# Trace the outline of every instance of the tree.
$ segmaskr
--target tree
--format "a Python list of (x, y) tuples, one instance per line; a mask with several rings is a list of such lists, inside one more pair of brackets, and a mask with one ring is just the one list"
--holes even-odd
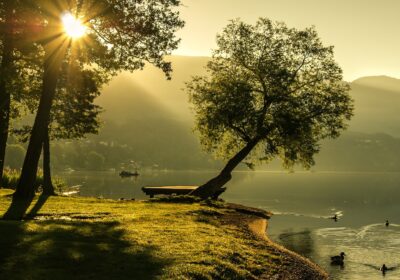
[[(43, 19), (44, 30), (42, 39), (36, 38), (35, 42), (43, 46), (45, 56), (43, 66), (43, 75), (42, 92), (25, 159), (19, 183), (14, 194), (14, 198), (32, 198), (34, 194), (33, 183), (36, 176), (39, 159), (47, 128), (49, 123), (50, 113), (60, 73), (62, 61), (66, 54), (70, 53), (73, 59), (85, 69), (95, 68), (114, 75), (118, 70), (126, 70), (131, 71), (143, 68), (146, 61), (163, 70), (168, 78), (171, 71), (171, 64), (164, 61), (164, 56), (177, 47), (179, 40), (175, 38), (174, 32), (183, 26), (176, 8), (180, 4), (180, 0), (114, 0), (64, 1), (58, 2), (43, 0), (31, 2)], [(60, 15), (68, 10), (83, 22), (87, 28), (86, 36), (80, 40), (74, 40), (66, 36), (61, 23)]]
[(37, 64), (39, 61), (40, 54), (36, 45), (30, 44), (26, 44), (26, 36), (39, 27), (34, 16), (30, 17), (26, 17), (29, 7), (25, 1), (15, 0), (5, 0), (0, 2), (0, 55), (1, 59), (0, 70), (0, 178), (3, 172), (6, 147), (11, 125), (11, 120), (18, 118), (25, 110), (32, 110), (31, 96), (27, 92), (34, 92), (37, 87)]
[(342, 81), (342, 69), (334, 62), (333, 47), (324, 47), (314, 28), (299, 30), (288, 28), (285, 24), (262, 18), (254, 25), (246, 24), (238, 20), (232, 21), (217, 38), (218, 47), (213, 53), (212, 59), (207, 66), (208, 75), (194, 77), (187, 85), (187, 91), (194, 109), (196, 120), (196, 129), (199, 133), (202, 146), (208, 151), (228, 160), (226, 165), (218, 175), (191, 193), (204, 198), (215, 196), (223, 190), (223, 186), (231, 179), (231, 173), (243, 160), (249, 166), (278, 157), (282, 159), (284, 167), (290, 168), (297, 163), (307, 168), (314, 164), (313, 155), (319, 151), (319, 141), (327, 137), (336, 138), (346, 126), (345, 121), (351, 118), (353, 110), (353, 104), (348, 92), (350, 87)]
[[(50, 150), (50, 141), (62, 139), (79, 139), (85, 137), (86, 134), (97, 134), (100, 124), (98, 116), (102, 108), (94, 103), (94, 99), (100, 95), (100, 88), (106, 81), (106, 77), (94, 69), (80, 69), (79, 65), (71, 63), (67, 58), (63, 65), (60, 75), (51, 111), (49, 124), (45, 134), (42, 151), (43, 167), (43, 194), (48, 195), (54, 195), (55, 192), (51, 177)], [(21, 142), (27, 142), (29, 138), (29, 134), (32, 129), (30, 126), (24, 126), (18, 129), (13, 129), (12, 133), (16, 134)], [(30, 104), (39, 102), (40, 94), (36, 94), (36, 98), (33, 96)]]
[(43, 144), (43, 174), (44, 178), (43, 187), (43, 193), (47, 195), (52, 195), (55, 193), (51, 178), (50, 157), (50, 139), (79, 139), (85, 137), (86, 134), (97, 134), (100, 125), (98, 116), (101, 111), (100, 106), (94, 104), (94, 99), (100, 95), (100, 87), (105, 83), (107, 78), (97, 71), (93, 69), (80, 69), (79, 65), (75, 65), (67, 62), (60, 76), (50, 116), (50, 120)]
[(6, 147), (7, 143), (11, 106), (11, 94), (8, 85), (8, 81), (13, 63), (13, 43), (14, 7), (13, 0), (12, 0), (2, 2), (0, 7), (1, 31), (1, 46), (2, 48), (1, 53), (0, 76), (0, 179), (3, 175)]

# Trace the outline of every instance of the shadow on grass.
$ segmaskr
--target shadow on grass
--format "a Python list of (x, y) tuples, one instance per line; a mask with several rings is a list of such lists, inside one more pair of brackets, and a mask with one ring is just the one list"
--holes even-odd
[(22, 199), (13, 197), (12, 202), (3, 217), (4, 220), (21, 220), (25, 218), (33, 218), (38, 212), (45, 203), (49, 197), (50, 196), (44, 195), (40, 195), (38, 199), (33, 207), (30, 212), (26, 215), (25, 215), (34, 198), (30, 199)]
[(4, 220), (20, 220), (24, 218), (25, 214), (31, 203), (33, 199), (18, 199), (14, 198), (13, 197), (12, 202), (3, 217)]
[(50, 197), (47, 195), (42, 195), (44, 194), (40, 195), (38, 199), (35, 204), (30, 211), (26, 216), (29, 218), (34, 218), (37, 214), (39, 211), (43, 206), (48, 199)]
[(0, 243), (0, 279), (51, 279), (55, 280), (72, 279), (155, 279), (171, 261), (157, 257), (158, 248), (154, 246), (135, 243), (126, 239), (125, 232), (117, 222), (100, 222), (60, 221), (29, 221), (25, 222), (9, 221), (0, 221), (0, 230), (1, 234)]

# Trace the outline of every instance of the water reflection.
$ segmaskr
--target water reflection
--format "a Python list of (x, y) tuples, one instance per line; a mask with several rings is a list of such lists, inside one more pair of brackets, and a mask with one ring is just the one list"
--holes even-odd
[(292, 229), (287, 229), (283, 231), (285, 232), (280, 233), (278, 237), (280, 243), (285, 245), (285, 247), (302, 255), (306, 257), (311, 257), (314, 250), (314, 241), (311, 235), (311, 231), (307, 229), (306, 230), (297, 232)]

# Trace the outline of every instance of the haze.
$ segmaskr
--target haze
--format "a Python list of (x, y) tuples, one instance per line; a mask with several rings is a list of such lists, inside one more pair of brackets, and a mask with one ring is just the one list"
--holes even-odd
[(294, 0), (249, 0), (245, 1), (239, 0), (183, 0), (184, 6), (181, 10), (182, 16), (187, 25), (177, 35), (182, 38), (181, 46), (174, 54), (197, 56), (207, 56), (211, 54), (210, 49), (215, 48), (215, 36), (231, 19), (238, 18), (250, 23), (254, 23), (258, 17), (267, 17), (275, 20), (284, 21), (290, 27), (302, 28), (314, 25), (325, 44), (334, 45), (336, 58), (343, 69), (346, 80), (351, 81), (362, 76), (381, 75), (386, 75), (394, 77), (400, 77), (399, 67), (400, 63), (400, 43), (398, 15), (400, 8), (400, 1), (396, 0), (353, 0), (349, 1), (343, 0), (306, 0), (302, 1)]

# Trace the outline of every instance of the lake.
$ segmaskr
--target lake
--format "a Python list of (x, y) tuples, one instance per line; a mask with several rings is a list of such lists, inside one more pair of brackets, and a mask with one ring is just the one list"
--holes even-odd
[[(260, 172), (235, 172), (223, 198), (228, 201), (261, 208), (271, 211), (275, 214), (269, 222), (268, 235), (276, 242), (309, 258), (320, 265), (331, 275), (332, 279), (383, 279), (382, 273), (377, 269), (384, 263), (389, 267), (396, 267), (400, 265), (400, 173), (360, 173), (306, 172), (287, 173), (283, 172)], [(80, 193), (83, 196), (92, 196), (108, 198), (143, 199), (148, 198), (141, 192), (141, 187), (147, 185), (196, 185), (204, 182), (216, 174), (212, 172), (180, 171), (143, 171), (138, 178), (121, 178), (115, 172), (75, 172), (58, 174), (70, 185), (82, 185)], [(330, 255), (338, 255), (341, 251), (346, 252), (345, 267), (330, 266)], [(384, 279), (400, 279), (400, 267), (392, 271), (388, 271)], [(337, 222), (328, 218), (336, 214), (340, 217)], [(387, 218), (391, 222), (387, 228), (384, 224)]]

